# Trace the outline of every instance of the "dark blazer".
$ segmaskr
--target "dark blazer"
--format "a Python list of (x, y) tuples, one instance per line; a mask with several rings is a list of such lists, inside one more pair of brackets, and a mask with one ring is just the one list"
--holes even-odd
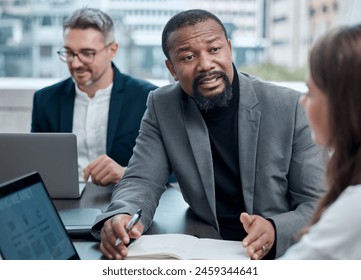
[[(127, 166), (135, 144), (135, 140), (138, 135), (141, 120), (146, 109), (146, 102), (149, 92), (157, 87), (149, 82), (131, 77), (121, 73), (113, 63), (114, 77), (113, 86), (111, 95), (108, 120), (106, 152), (108, 156), (123, 166)], [(75, 96), (75, 85), (71, 77), (58, 83), (35, 92), (33, 101), (31, 132), (72, 132), (72, 128)]]
[[(295, 240), (295, 233), (307, 224), (312, 214), (314, 206), (324, 190), (322, 183), (324, 168), (321, 150), (313, 144), (310, 129), (303, 109), (299, 102), (301, 94), (293, 90), (268, 83), (239, 72), (238, 137), (239, 162), (243, 194), (246, 210), (250, 214), (256, 214), (272, 220), (277, 232), (276, 247), (276, 256), (280, 256)], [(111, 203), (106, 213), (99, 215), (93, 228), (93, 233), (100, 229), (105, 219), (118, 213), (133, 213), (139, 208), (143, 208), (142, 222), (147, 230), (150, 226), (161, 195), (165, 191), (164, 182), (172, 169), (175, 173), (184, 198), (196, 215), (219, 230), (216, 211), (215, 188), (211, 149), (207, 127), (199, 110), (193, 99), (183, 93), (178, 82), (158, 89), (149, 95), (146, 112), (142, 121), (139, 137), (124, 177), (114, 190)]]

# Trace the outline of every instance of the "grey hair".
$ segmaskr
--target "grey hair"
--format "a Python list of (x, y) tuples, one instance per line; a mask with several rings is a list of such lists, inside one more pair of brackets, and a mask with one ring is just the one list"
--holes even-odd
[(114, 25), (112, 20), (110, 16), (103, 12), (98, 9), (90, 8), (83, 8), (75, 10), (64, 22), (63, 25), (63, 30), (65, 33), (66, 29), (86, 29), (91, 28), (97, 30), (101, 32), (104, 38), (105, 44), (108, 44), (114, 41)]

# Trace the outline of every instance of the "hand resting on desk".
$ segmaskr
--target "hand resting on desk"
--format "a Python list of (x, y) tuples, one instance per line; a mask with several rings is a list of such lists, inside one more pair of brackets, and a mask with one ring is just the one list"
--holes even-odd
[[(136, 239), (140, 237), (143, 231), (144, 227), (140, 221), (134, 225), (134, 227), (127, 233), (125, 229), (132, 216), (125, 214), (118, 214), (107, 220), (104, 224), (100, 234), (101, 242), (100, 246), (100, 250), (107, 259), (123, 259), (127, 256), (128, 252), (127, 246), (130, 242), (130, 238)], [(117, 246), (115, 245), (117, 237), (121, 239), (122, 243)]]
[(241, 213), (240, 220), (245, 230), (249, 234), (243, 239), (242, 243), (245, 248), (247, 248), (247, 253), (251, 258), (256, 260), (264, 258), (269, 252), (273, 246), (275, 241), (275, 230), (271, 222), (264, 218), (258, 215), (250, 215), (247, 213)]
[(114, 184), (118, 183), (123, 176), (126, 169), (120, 165), (108, 156), (106, 155), (101, 155), (89, 164), (84, 170), (84, 179), (86, 183), (91, 176), (92, 183), (102, 186), (106, 186), (110, 184)]

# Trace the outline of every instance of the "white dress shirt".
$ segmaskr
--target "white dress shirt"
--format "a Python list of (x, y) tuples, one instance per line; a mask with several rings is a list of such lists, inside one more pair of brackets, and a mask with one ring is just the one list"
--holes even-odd
[(359, 216), (361, 212), (361, 185), (355, 185), (347, 188), (338, 198), (323, 214), (319, 222), (312, 226), (308, 234), (304, 235), (299, 242), (289, 248), (286, 252), (280, 259), (307, 260), (325, 260), (336, 259), (340, 260), (347, 259), (361, 260), (361, 224)]
[(83, 181), (83, 169), (92, 161), (101, 155), (106, 153), (107, 126), (108, 122), (108, 116), (111, 92), (113, 84), (112, 82), (107, 88), (98, 90), (93, 98), (89, 98), (87, 94), (80, 90), (76, 85), (76, 94), (74, 107), (73, 128), (72, 128), (77, 137), (78, 155), (79, 181)]

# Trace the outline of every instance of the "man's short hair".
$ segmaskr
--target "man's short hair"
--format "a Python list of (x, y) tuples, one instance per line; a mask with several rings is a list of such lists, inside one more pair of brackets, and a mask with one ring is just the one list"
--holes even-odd
[(173, 32), (182, 27), (188, 26), (192, 26), (198, 23), (207, 21), (208, 20), (212, 20), (219, 24), (221, 27), (227, 40), (228, 40), (227, 33), (225, 27), (219, 18), (215, 15), (208, 11), (200, 9), (194, 9), (190, 10), (184, 11), (175, 15), (168, 21), (163, 30), (162, 35), (162, 48), (165, 55), (168, 59), (170, 59), (169, 55), (169, 51), (168, 42), (170, 36)]
[(98, 9), (90, 8), (82, 8), (76, 10), (64, 21), (63, 26), (64, 33), (66, 29), (86, 29), (91, 28), (100, 31), (103, 35), (106, 45), (114, 41), (114, 25), (112, 20), (110, 16), (103, 12)]

